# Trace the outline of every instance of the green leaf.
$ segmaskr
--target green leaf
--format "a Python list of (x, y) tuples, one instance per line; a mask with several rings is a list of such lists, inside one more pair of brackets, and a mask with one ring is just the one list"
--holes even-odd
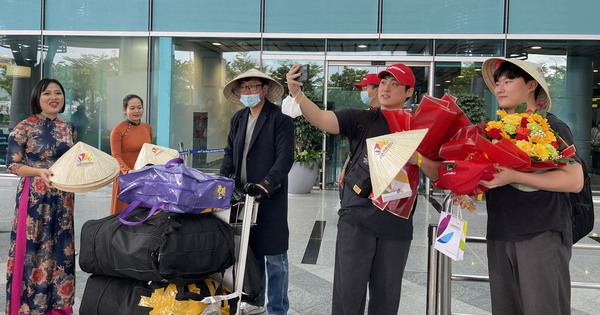
[(518, 114), (526, 113), (527, 109), (527, 104), (525, 103), (523, 103), (519, 105), (515, 108), (515, 113), (520, 113)]

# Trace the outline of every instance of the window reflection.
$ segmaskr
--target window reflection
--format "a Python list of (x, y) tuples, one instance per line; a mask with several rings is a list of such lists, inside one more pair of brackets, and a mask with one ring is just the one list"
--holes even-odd
[(65, 48), (61, 50), (48, 50), (44, 62), (44, 75), (59, 80), (65, 88), (66, 94), (66, 108), (61, 118), (79, 123), (84, 115), (88, 122), (84, 133), (78, 136), (78, 140), (83, 141), (108, 153), (110, 152), (109, 135), (113, 127), (125, 119), (122, 109), (122, 98), (128, 94), (137, 94), (144, 98), (147, 94), (147, 69), (146, 65), (147, 51), (147, 40), (143, 38), (107, 37), (49, 36), (44, 39), (50, 43), (61, 42)]

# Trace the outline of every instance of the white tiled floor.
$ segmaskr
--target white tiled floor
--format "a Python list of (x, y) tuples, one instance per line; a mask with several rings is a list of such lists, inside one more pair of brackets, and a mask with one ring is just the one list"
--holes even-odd
[[(290, 247), (289, 251), (290, 271), (289, 295), (291, 309), (289, 314), (315, 315), (331, 314), (330, 304), (331, 298), (337, 215), (339, 204), (337, 191), (314, 191), (308, 196), (289, 196), (289, 206)], [(428, 249), (427, 242), (427, 226), (438, 222), (438, 213), (429, 201), (420, 195), (414, 219), (414, 238), (403, 282), (403, 289), (399, 314), (425, 314), (426, 306), (427, 266)], [(490, 314), (488, 283), (462, 282), (453, 281), (451, 293), (451, 309), (453, 313), (466, 314)], [(77, 237), (85, 220), (100, 218), (108, 215), (111, 190), (109, 186), (95, 191), (76, 195), (75, 214)], [(4, 232), (9, 230), (13, 213), (16, 178), (0, 178), (0, 270), (5, 270), (9, 234)], [(574, 250), (571, 267), (573, 281), (600, 283), (600, 252), (587, 250)], [(464, 261), (453, 263), (452, 268), (455, 274), (487, 275), (485, 251), (485, 244), (468, 244)], [(573, 289), (572, 300), (573, 314), (600, 314), (600, 289)], [(316, 264), (303, 264), (302, 260), (315, 220), (325, 221), (324, 234)], [(469, 221), (469, 236), (485, 236), (486, 215), (484, 205), (480, 204), (474, 213), (464, 212), (464, 218)], [(88, 275), (78, 269), (77, 278), (77, 307), (80, 302)], [(0, 310), (5, 307), (5, 290), (0, 290)], [(596, 231), (600, 231), (600, 213), (596, 210)], [(580, 243), (589, 244), (598, 244), (589, 238)], [(0, 285), (5, 284), (5, 276), (0, 276)]]

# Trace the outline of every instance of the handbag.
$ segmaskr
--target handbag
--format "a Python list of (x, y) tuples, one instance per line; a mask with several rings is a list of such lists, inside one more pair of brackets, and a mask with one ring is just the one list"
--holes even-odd
[[(176, 213), (205, 213), (230, 208), (230, 201), (234, 185), (234, 179), (221, 176), (206, 174), (186, 166), (181, 158), (173, 158), (164, 165), (148, 165), (137, 171), (119, 176), (118, 180), (121, 191), (116, 198), (130, 205), (119, 215), (122, 223), (132, 225), (139, 225), (154, 214), (158, 209)], [(124, 219), (137, 207), (151, 208), (147, 218), (137, 222), (130, 222)]]
[[(174, 283), (188, 283), (216, 273), (221, 273), (234, 264), (235, 256), (234, 228), (211, 213), (205, 214), (176, 214), (163, 211), (158, 211), (141, 225), (127, 225), (120, 222), (117, 214), (96, 220), (89, 220), (83, 224), (81, 231), (81, 244), (79, 264), (83, 271), (99, 275), (147, 281), (168, 281)], [(126, 219), (134, 221), (146, 217), (149, 210), (145, 208), (136, 208)]]
[(81, 301), (79, 312), (81, 314), (112, 315), (148, 315), (152, 308), (137, 305), (142, 297), (151, 297), (153, 290), (146, 281), (109, 277), (92, 274), (87, 280)]
[(462, 219), (462, 212), (459, 206), (457, 212), (458, 213), (453, 213), (451, 207), (449, 212), (443, 211), (440, 214), (437, 233), (434, 248), (455, 261), (463, 260), (466, 243), (465, 242), (468, 224), (468, 222)]

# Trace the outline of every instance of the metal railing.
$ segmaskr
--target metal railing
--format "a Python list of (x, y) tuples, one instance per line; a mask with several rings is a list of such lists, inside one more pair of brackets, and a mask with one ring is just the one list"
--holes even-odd
[[(489, 282), (489, 277), (487, 276), (452, 274), (451, 267), (452, 260), (447, 256), (439, 253), (434, 247), (436, 242), (437, 228), (437, 224), (430, 224), (428, 228), (428, 264), (427, 273), (428, 277), (427, 284), (427, 293), (426, 314), (431, 315), (451, 315), (451, 281)], [(571, 282), (571, 288), (600, 289), (600, 283), (582, 282)], [(575, 244), (572, 249), (583, 250), (600, 250), (600, 245), (588, 244)], [(485, 244), (487, 240), (483, 237), (466, 237), (466, 243), (478, 243)], [(444, 198), (442, 211), (449, 211), (452, 201), (449, 195)]]

